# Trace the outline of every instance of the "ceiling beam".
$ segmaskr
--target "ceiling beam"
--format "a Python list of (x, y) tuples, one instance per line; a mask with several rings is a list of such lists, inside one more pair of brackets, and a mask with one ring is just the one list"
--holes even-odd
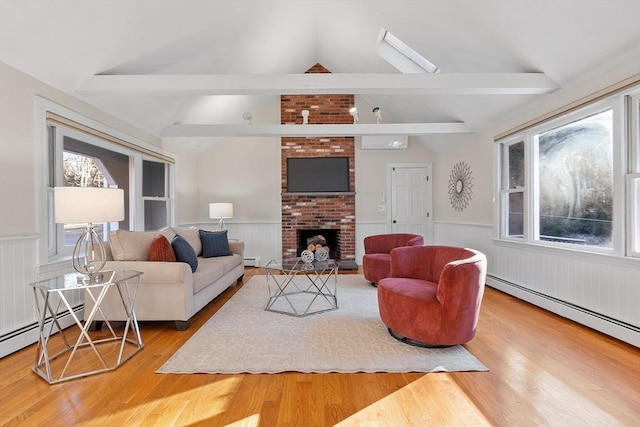
[(319, 125), (257, 125), (241, 124), (233, 125), (211, 124), (176, 124), (165, 127), (162, 132), (162, 136), (169, 137), (307, 137), (338, 136), (387, 135), (412, 135), (458, 133), (474, 133), (466, 124), (457, 122), (450, 123), (405, 123), (383, 124), (329, 124)]
[(113, 94), (182, 95), (194, 96), (209, 95), (288, 95), (323, 94), (378, 94), (401, 95), (425, 95), (442, 94), (463, 95), (467, 94), (480, 95), (546, 94), (556, 90), (560, 87), (543, 73), (491, 73), (477, 74), (467, 73), (407, 74), (339, 73), (311, 74), (232, 74), (210, 75), (96, 75), (83, 82), (75, 89), (82, 94)]

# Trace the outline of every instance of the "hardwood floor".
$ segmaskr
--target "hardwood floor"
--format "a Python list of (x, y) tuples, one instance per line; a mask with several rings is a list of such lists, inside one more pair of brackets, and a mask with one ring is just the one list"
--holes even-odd
[[(167, 375), (154, 373), (183, 343), (242, 286), (228, 290), (198, 314), (187, 331), (176, 331), (172, 322), (148, 322), (141, 325), (145, 348), (115, 371), (51, 386), (31, 371), (36, 348), (32, 346), (0, 360), (0, 420), (2, 425), (51, 426), (227, 426), (444, 426), (640, 426), (640, 350), (559, 317), (490, 288), (486, 289), (477, 336), (465, 346), (489, 368), (490, 372), (374, 374), (310, 374), (292, 373), (261, 375)], [(245, 283), (253, 274), (262, 274), (261, 269), (247, 268)], [(256, 347), (255, 356), (260, 358), (260, 349)]]

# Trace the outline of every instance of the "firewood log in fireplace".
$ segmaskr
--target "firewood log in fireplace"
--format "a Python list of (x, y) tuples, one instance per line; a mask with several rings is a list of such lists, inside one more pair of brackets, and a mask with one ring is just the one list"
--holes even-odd
[(327, 251), (329, 251), (329, 247), (328, 246), (325, 238), (321, 235), (317, 235), (307, 239), (307, 250), (313, 252), (317, 250), (322, 248), (326, 248)]

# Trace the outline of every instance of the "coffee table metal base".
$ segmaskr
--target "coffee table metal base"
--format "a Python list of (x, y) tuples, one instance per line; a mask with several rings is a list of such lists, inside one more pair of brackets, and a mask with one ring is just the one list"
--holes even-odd
[(288, 260), (278, 260), (269, 262), (266, 267), (267, 271), (267, 282), (270, 297), (264, 310), (298, 317), (302, 317), (338, 309), (337, 294), (337, 285), (338, 267), (334, 260), (316, 261), (309, 263), (302, 262), (299, 258)]

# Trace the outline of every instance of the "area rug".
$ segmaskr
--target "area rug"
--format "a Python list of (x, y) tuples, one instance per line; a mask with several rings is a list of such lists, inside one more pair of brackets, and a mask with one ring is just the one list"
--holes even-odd
[(360, 275), (339, 275), (337, 293), (338, 309), (300, 318), (264, 310), (269, 297), (266, 276), (254, 276), (187, 341), (157, 372), (169, 374), (215, 373), (226, 374), (249, 373), (274, 373), (292, 371), (308, 373), (409, 372), (485, 371), (489, 370), (462, 346), (435, 349), (414, 347), (400, 342), (390, 336), (379, 316), (376, 290)]

